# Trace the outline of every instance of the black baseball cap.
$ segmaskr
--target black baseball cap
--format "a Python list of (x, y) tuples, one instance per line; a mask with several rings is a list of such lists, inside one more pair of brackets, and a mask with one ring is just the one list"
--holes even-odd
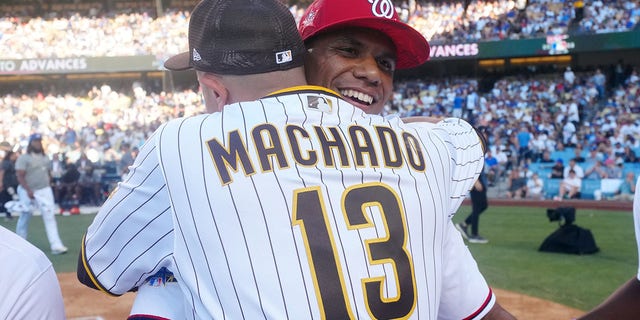
[(165, 68), (176, 71), (191, 69), (225, 75), (244, 75), (286, 70), (303, 65), (305, 50), (304, 44), (297, 30), (295, 19), (287, 7), (278, 0), (201, 0), (192, 11), (189, 23), (189, 52), (185, 52), (169, 58), (164, 64)]

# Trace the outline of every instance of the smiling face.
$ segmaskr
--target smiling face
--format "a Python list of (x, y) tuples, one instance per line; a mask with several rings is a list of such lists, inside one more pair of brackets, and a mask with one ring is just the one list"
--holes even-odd
[(392, 41), (384, 34), (375, 30), (360, 28), (346, 28), (327, 32), (313, 38), (306, 43), (309, 53), (305, 62), (307, 81), (311, 84), (327, 87), (341, 94), (345, 100), (369, 114), (377, 114), (381, 112), (386, 102), (390, 99), (393, 92), (393, 75), (396, 63), (395, 47)]

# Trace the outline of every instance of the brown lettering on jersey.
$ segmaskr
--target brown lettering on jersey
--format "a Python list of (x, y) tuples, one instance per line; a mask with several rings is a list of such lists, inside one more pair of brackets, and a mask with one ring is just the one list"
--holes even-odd
[[(295, 162), (301, 165), (306, 166), (314, 166), (318, 160), (316, 151), (311, 149), (311, 146), (309, 140), (310, 135), (304, 128), (296, 125), (288, 125), (286, 128), (287, 137), (288, 137), (292, 152)], [(301, 146), (302, 140), (309, 143), (309, 148), (305, 148)], [(302, 154), (304, 149), (306, 152), (306, 156)]]
[(405, 150), (407, 154), (408, 158), (409, 165), (415, 170), (420, 172), (424, 172), (426, 166), (423, 153), (419, 143), (418, 139), (411, 134), (407, 132), (403, 132), (402, 136), (405, 144)]
[(282, 147), (281, 140), (278, 134), (278, 130), (271, 124), (264, 123), (255, 127), (252, 131), (253, 140), (259, 159), (262, 171), (267, 172), (273, 171), (272, 162), (272, 158), (276, 159), (280, 169), (288, 167), (287, 159)]
[(358, 126), (349, 127), (349, 133), (353, 148), (354, 155), (355, 159), (355, 163), (357, 167), (365, 167), (364, 156), (368, 154), (369, 161), (368, 166), (375, 167), (379, 167), (377, 157), (374, 146), (372, 142), (371, 136), (369, 132), (366, 128)]
[[(325, 166), (330, 167), (334, 167), (334, 154), (331, 149), (337, 150), (339, 155), (341, 167), (349, 167), (349, 158), (348, 160), (345, 144), (341, 135), (336, 127), (328, 127), (314, 126), (317, 136), (321, 144), (323, 153), (323, 157), (325, 162)], [(328, 130), (331, 134), (333, 136), (333, 140), (329, 140), (324, 130)]]
[(403, 163), (400, 146), (395, 132), (392, 128), (386, 127), (376, 127), (376, 129), (380, 143), (381, 149), (383, 153), (383, 157), (384, 163), (386, 167), (395, 168), (400, 168)]
[(222, 184), (225, 185), (233, 181), (232, 180), (229, 170), (230, 169), (237, 173), (240, 163), (245, 174), (246, 175), (251, 175), (255, 173), (255, 170), (252, 164), (246, 147), (238, 130), (235, 130), (228, 133), (228, 147), (227, 147), (215, 138), (207, 142), (210, 153)]

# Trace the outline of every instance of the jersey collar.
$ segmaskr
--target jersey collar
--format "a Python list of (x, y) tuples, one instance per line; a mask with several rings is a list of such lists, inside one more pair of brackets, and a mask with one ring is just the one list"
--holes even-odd
[(341, 98), (341, 96), (336, 92), (330, 89), (324, 87), (312, 85), (300, 85), (302, 86), (297, 86), (286, 88), (272, 92), (265, 97), (271, 97), (290, 93), (294, 92), (298, 93), (301, 91), (319, 91)]

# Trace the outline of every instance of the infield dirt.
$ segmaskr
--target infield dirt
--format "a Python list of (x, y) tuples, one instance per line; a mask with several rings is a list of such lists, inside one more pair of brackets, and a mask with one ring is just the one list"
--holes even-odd
[[(62, 273), (58, 275), (63, 295), (68, 320), (122, 320), (127, 318), (136, 293), (129, 293), (119, 297), (112, 297), (96, 290), (90, 289), (79, 283), (74, 273)], [(553, 302), (499, 289), (494, 289), (499, 303), (520, 320), (534, 320), (573, 319), (584, 312)]]

